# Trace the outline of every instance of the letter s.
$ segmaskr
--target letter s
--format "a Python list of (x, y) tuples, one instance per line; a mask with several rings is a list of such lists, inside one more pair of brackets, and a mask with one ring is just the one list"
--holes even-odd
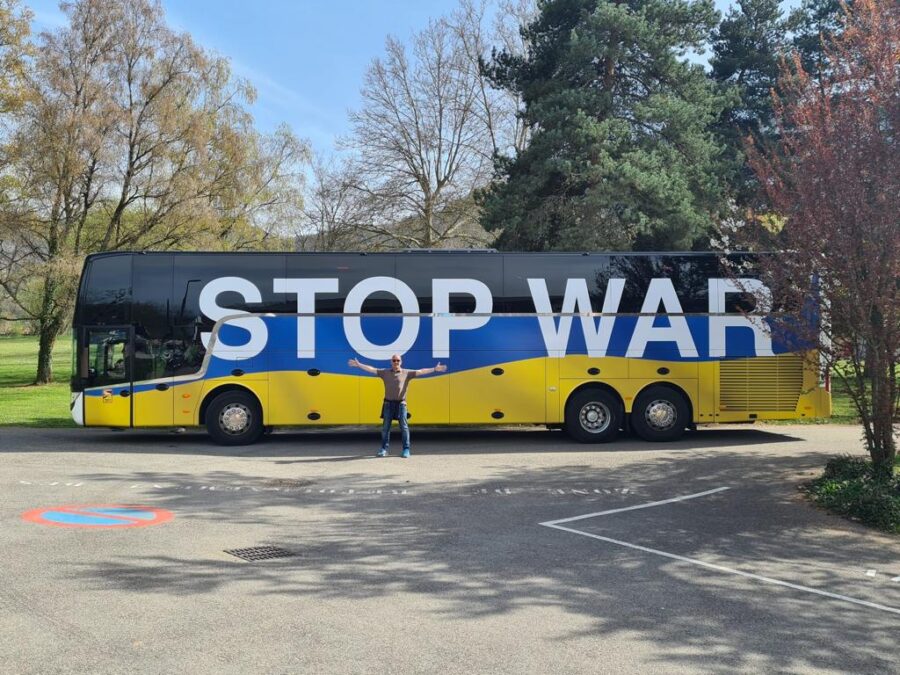
[[(250, 315), (247, 311), (220, 307), (217, 303), (218, 296), (222, 293), (230, 291), (240, 294), (246, 302), (262, 302), (260, 290), (251, 281), (238, 277), (223, 277), (212, 280), (202, 288), (199, 298), (200, 311), (213, 321), (237, 314)], [(238, 361), (255, 357), (265, 348), (268, 337), (267, 326), (261, 318), (250, 316), (246, 318), (228, 319), (227, 324), (250, 332), (250, 339), (243, 345), (229, 345), (222, 342), (218, 332), (213, 347), (213, 355), (223, 360)], [(209, 348), (211, 332), (202, 332), (201, 339), (204, 347)]]

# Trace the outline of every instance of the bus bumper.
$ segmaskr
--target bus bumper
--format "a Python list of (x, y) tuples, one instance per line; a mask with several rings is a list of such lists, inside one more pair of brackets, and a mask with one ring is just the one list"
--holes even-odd
[(70, 408), (70, 412), (75, 423), (80, 426), (84, 426), (84, 396), (83, 392), (73, 393), (71, 395)]
[(830, 391), (823, 387), (818, 387), (813, 393), (816, 417), (823, 418), (831, 417), (832, 413), (832, 396)]

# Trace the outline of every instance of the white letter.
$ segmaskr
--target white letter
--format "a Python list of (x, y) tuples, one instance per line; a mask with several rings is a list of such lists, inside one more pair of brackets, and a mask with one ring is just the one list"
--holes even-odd
[[(400, 333), (395, 341), (386, 345), (377, 345), (370, 342), (363, 333), (360, 316), (345, 316), (343, 321), (345, 334), (351, 347), (358, 353), (367, 358), (384, 360), (391, 353), (403, 354), (413, 346), (418, 333), (420, 321), (419, 316), (403, 316)], [(384, 291), (391, 293), (399, 300), (403, 314), (419, 314), (419, 306), (415, 295), (410, 287), (401, 281), (390, 277), (371, 277), (361, 281), (348, 293), (344, 307), (344, 314), (359, 314), (366, 298), (373, 293)]]
[[(273, 279), (273, 291), (278, 292), (291, 293), (296, 295), (297, 314), (315, 314), (315, 294), (320, 293), (337, 293), (339, 289), (338, 279), (330, 278), (320, 279)], [(297, 358), (315, 358), (315, 316), (302, 316), (297, 318)]]
[[(542, 279), (527, 279), (535, 308), (539, 315), (538, 319), (548, 356), (559, 358), (564, 357), (568, 345), (573, 313), (579, 313), (588, 353), (592, 357), (605, 357), (615, 322), (615, 316), (600, 318), (599, 326), (595, 325), (586, 279), (567, 279), (562, 308), (562, 315), (557, 329), (553, 316), (546, 281)], [(625, 279), (614, 278), (609, 280), (602, 308), (602, 314), (615, 314), (618, 310), (624, 287)]]
[[(680, 356), (697, 356), (696, 347), (684, 316), (668, 316), (670, 326), (654, 327), (655, 316), (639, 316), (627, 353), (628, 357), (643, 357), (648, 342), (676, 342)], [(682, 314), (682, 309), (670, 278), (651, 279), (651, 281), (641, 309), (641, 315), (650, 314), (655, 315), (658, 311), (661, 301), (666, 314)]]
[[(446, 358), (450, 357), (450, 330), (471, 330), (479, 328), (488, 323), (493, 305), (490, 289), (483, 282), (473, 279), (434, 279), (432, 288), (433, 310), (433, 356)], [(472, 314), (480, 314), (486, 316), (448, 316), (450, 309), (450, 293), (464, 293), (475, 297), (475, 308)]]
[[(230, 291), (239, 293), (247, 303), (262, 302), (260, 291), (252, 282), (240, 277), (223, 277), (212, 280), (204, 286), (199, 297), (199, 306), (202, 313), (214, 321), (236, 314), (247, 315), (252, 313), (242, 310), (222, 308), (217, 303), (218, 296), (222, 293)], [(262, 319), (258, 317), (231, 319), (226, 324), (241, 328), (250, 332), (250, 340), (244, 345), (235, 346), (224, 344), (218, 334), (213, 349), (213, 355), (224, 360), (237, 361), (251, 358), (259, 354), (266, 346), (268, 335), (267, 327)], [(203, 332), (200, 337), (204, 347), (208, 349), (211, 333)]]
[(757, 306), (754, 311), (771, 305), (771, 292), (760, 280), (754, 279), (708, 279), (709, 295), (709, 348), (711, 357), (726, 357), (726, 328), (750, 328), (754, 335), (754, 348), (757, 356), (774, 356), (771, 337), (766, 331), (762, 316), (747, 316), (743, 315), (717, 316), (726, 313), (726, 293), (751, 293), (756, 299)]

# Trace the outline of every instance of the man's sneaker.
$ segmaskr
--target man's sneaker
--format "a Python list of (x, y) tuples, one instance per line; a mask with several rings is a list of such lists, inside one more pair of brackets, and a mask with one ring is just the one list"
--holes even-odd
[(404, 449), (399, 457), (404, 458), (409, 458), (410, 456), (410, 450), (408, 449)]
[(377, 452), (375, 456), (381, 458), (386, 457), (388, 456), (388, 452), (386, 449), (382, 449)]

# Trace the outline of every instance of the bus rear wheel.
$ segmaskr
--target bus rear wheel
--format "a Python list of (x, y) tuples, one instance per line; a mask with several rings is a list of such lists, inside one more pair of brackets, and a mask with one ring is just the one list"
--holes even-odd
[(622, 407), (620, 403), (614, 395), (604, 389), (585, 389), (572, 395), (566, 405), (565, 418), (565, 429), (572, 438), (581, 443), (600, 443), (612, 441), (618, 433), (623, 416)]
[(673, 441), (681, 438), (690, 422), (688, 404), (684, 396), (671, 388), (660, 386), (651, 386), (639, 394), (634, 403), (631, 415), (631, 425), (637, 435), (646, 441), (657, 442)]
[(264, 430), (261, 411), (257, 401), (254, 397), (247, 393), (239, 391), (227, 391), (215, 397), (210, 403), (206, 411), (205, 421), (208, 432), (215, 442), (221, 445), (231, 446), (248, 445), (255, 443), (261, 436)]

